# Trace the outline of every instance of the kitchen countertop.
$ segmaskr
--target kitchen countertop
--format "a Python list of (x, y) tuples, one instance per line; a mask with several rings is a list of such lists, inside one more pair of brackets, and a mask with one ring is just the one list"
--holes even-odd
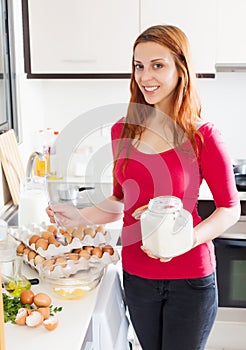
[[(199, 191), (199, 200), (213, 200), (213, 198), (209, 188), (205, 180), (203, 180)], [(100, 191), (106, 195), (106, 196), (111, 194), (112, 183), (110, 183), (110, 181), (101, 184), (97, 183), (98, 184), (94, 184), (96, 188), (99, 186)], [(70, 177), (64, 181), (66, 181), (70, 183), (80, 184), (93, 185), (93, 182), (91, 183), (87, 183), (83, 177)], [(246, 192), (244, 192), (238, 191), (240, 200), (244, 201), (245, 200), (246, 202)]]
[[(204, 181), (203, 181), (200, 188), (199, 195), (199, 200), (213, 200), (213, 198), (209, 188), (206, 182)], [(238, 191), (240, 201), (246, 201), (246, 192)]]
[[(52, 299), (52, 305), (57, 306), (62, 306), (63, 310), (57, 314), (59, 322), (58, 327), (53, 331), (47, 331), (43, 325), (36, 328), (30, 328), (26, 326), (20, 326), (9, 323), (5, 324), (5, 336), (6, 350), (11, 350), (16, 349), (20, 350), (33, 349), (38, 350), (58, 348), (61, 350), (66, 350), (70, 349), (75, 350), (80, 350), (95, 306), (100, 285), (92, 291), (83, 299), (74, 301), (70, 300), (64, 301), (54, 297), (47, 288), (47, 284), (41, 283), (38, 285), (32, 286), (33, 293), (43, 292), (48, 293)], [(24, 264), (23, 273), (29, 278), (33, 278), (38, 277), (38, 273)]]
[[(58, 345), (59, 350), (66, 350), (70, 349), (75, 350), (80, 350), (85, 336), (98, 298), (98, 294), (106, 276), (105, 275), (100, 284), (84, 298), (80, 300), (61, 300), (53, 296), (47, 285), (40, 280), (40, 284), (31, 286), (34, 293), (43, 292), (49, 294), (52, 299), (52, 305), (57, 306), (62, 306), (63, 310), (57, 314), (59, 322), (58, 327), (53, 331), (46, 330), (44, 326), (42, 326), (35, 328), (30, 328), (26, 326), (20, 326), (9, 323), (5, 324), (5, 336), (6, 350), (11, 350), (15, 349), (22, 350), (30, 349), (39, 350), (57, 348)], [(121, 230), (122, 221), (120, 220), (111, 224), (107, 224), (106, 227), (111, 233), (111, 239), (110, 243), (112, 246), (116, 246)], [(38, 278), (38, 272), (27, 265), (23, 263), (23, 274), (29, 279), (34, 278)], [(108, 270), (117, 269), (119, 272), (118, 261), (117, 266), (112, 264), (108, 266), (106, 273), (107, 275)], [(119, 246), (116, 250), (120, 250)]]
[[(59, 322), (58, 327), (53, 331), (47, 331), (43, 325), (36, 328), (30, 328), (26, 326), (20, 326), (9, 323), (5, 324), (5, 336), (6, 350), (11, 350), (15, 349), (22, 350), (31, 349), (38, 350), (58, 348), (61, 350), (66, 350), (70, 349), (75, 350), (80, 350), (84, 340), (101, 288), (103, 288), (104, 279), (111, 269), (118, 270), (117, 266), (113, 265), (109, 265), (103, 278), (99, 285), (84, 298), (80, 300), (61, 300), (54, 297), (49, 291), (46, 284), (45, 284), (40, 281), (39, 285), (32, 286), (33, 293), (43, 292), (48, 293), (52, 299), (52, 305), (57, 306), (62, 306), (62, 311), (57, 314)], [(37, 272), (32, 269), (24, 263), (23, 272), (28, 278), (33, 278), (38, 277)]]

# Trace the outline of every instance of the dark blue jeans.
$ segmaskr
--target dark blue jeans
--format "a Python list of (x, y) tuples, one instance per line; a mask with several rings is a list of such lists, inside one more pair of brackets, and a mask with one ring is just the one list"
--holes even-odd
[(218, 304), (216, 278), (214, 273), (203, 278), (188, 279), (182, 280), (156, 280), (146, 279), (135, 276), (123, 271), (123, 281), (126, 300), (129, 310), (131, 321), (143, 350), (204, 350), (207, 340), (216, 316)]

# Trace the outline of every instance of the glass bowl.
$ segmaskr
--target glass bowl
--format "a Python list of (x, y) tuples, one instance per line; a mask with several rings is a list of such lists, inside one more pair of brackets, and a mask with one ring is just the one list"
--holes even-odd
[(61, 255), (44, 261), (39, 268), (40, 279), (49, 286), (53, 295), (59, 299), (68, 300), (75, 300), (82, 299), (99, 284), (104, 274), (105, 266), (101, 264), (97, 261), (91, 262), (78, 254), (72, 253)]

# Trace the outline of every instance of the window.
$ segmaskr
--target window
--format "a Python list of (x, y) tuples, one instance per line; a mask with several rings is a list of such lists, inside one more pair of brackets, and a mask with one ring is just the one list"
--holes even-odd
[(14, 59), (15, 61), (14, 52), (13, 20), (12, 1), (8, 0), (0, 0), (0, 133), (8, 130), (14, 128), (18, 141), (20, 141), (19, 137), (20, 137), (19, 133), (18, 124), (16, 102), (16, 93), (15, 70)]

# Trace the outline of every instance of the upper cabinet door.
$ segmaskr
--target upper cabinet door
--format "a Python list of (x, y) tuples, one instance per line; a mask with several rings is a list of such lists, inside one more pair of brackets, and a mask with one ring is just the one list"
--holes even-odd
[(240, 63), (246, 65), (246, 22), (245, 18), (246, 12), (246, 0), (218, 0), (218, 16), (217, 23), (218, 27), (217, 58), (216, 60), (218, 64), (236, 64)]
[[(41, 74), (52, 73), (57, 74), (120, 73), (130, 73), (131, 69), (132, 44), (139, 33), (139, 0), (90, 0), (22, 0), (24, 12), (26, 11), (28, 15), (24, 17), (25, 59), (30, 61), (26, 66), (26, 71), (30, 74)], [(29, 37), (28, 44), (26, 41), (29, 33)]]
[(141, 0), (141, 31), (152, 25), (163, 24), (168, 24), (177, 26), (184, 31), (188, 38), (190, 43), (193, 62), (196, 73), (214, 73), (215, 69), (216, 49), (216, 0), (187, 0), (183, 1), (177, 0)]

